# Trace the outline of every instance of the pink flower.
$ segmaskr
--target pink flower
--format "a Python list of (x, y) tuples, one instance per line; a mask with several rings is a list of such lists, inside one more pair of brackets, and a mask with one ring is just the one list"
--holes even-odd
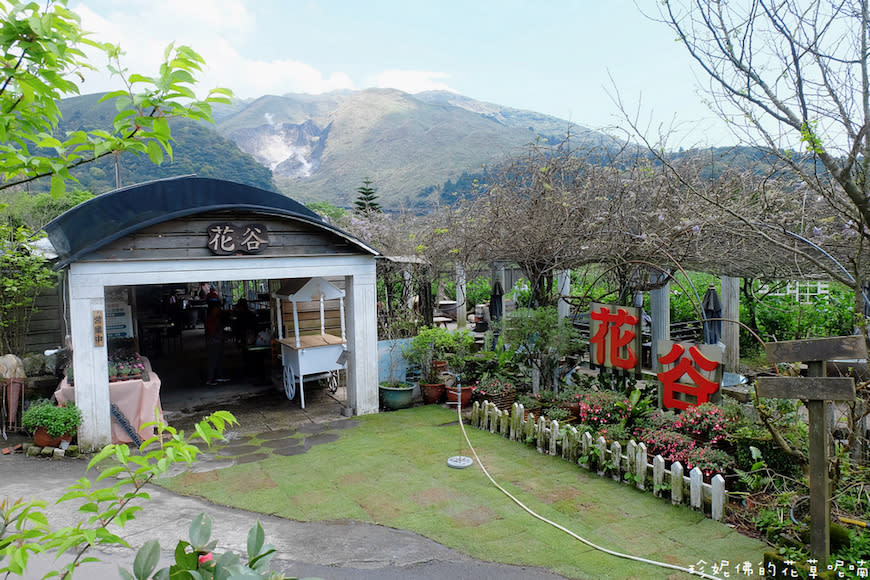
[(213, 555), (211, 552), (207, 552), (199, 556), (198, 561), (200, 565), (213, 561)]

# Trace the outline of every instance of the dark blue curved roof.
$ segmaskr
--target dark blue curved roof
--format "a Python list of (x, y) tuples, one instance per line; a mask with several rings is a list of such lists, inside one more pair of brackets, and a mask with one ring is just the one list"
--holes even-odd
[(247, 185), (224, 180), (193, 176), (186, 176), (153, 181), (108, 192), (93, 198), (64, 213), (45, 226), (45, 230), (60, 259), (58, 267), (62, 267), (124, 236), (152, 225), (193, 214), (226, 209), (249, 210), (296, 219), (326, 230), (348, 240), (365, 252), (378, 255), (377, 251), (342, 230), (327, 223), (316, 213), (286, 196)]

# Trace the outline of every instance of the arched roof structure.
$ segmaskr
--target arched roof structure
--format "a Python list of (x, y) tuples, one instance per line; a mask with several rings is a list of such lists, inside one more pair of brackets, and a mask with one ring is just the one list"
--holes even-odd
[(147, 227), (178, 218), (215, 210), (249, 210), (269, 215), (292, 218), (341, 237), (366, 253), (380, 255), (377, 251), (340, 229), (324, 221), (320, 216), (303, 205), (286, 196), (247, 185), (224, 180), (194, 176), (185, 176), (152, 181), (111, 191), (93, 198), (66, 212), (48, 224), (45, 229), (59, 257), (58, 269), (123, 237)]

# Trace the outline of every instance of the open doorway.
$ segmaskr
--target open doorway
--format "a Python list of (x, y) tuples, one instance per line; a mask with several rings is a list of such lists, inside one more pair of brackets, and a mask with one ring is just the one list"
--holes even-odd
[[(106, 288), (106, 324), (109, 358), (119, 344), (132, 343), (159, 381), (160, 401), (166, 422), (176, 427), (188, 417), (198, 418), (210, 411), (226, 408), (237, 415), (254, 414), (260, 422), (266, 409), (272, 412), (297, 413), (302, 411), (298, 397), (288, 401), (283, 386), (281, 351), (276, 342), (276, 314), (271, 292), (281, 286), (281, 280), (251, 280), (229, 281), (213, 280)], [(334, 392), (319, 381), (313, 381), (305, 394), (311, 397), (307, 414), (331, 413), (338, 415), (346, 402), (346, 389), (343, 380)]]

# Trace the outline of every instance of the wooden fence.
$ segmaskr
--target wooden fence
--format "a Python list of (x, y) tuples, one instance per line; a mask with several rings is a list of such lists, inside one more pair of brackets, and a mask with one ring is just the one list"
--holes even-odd
[(557, 422), (529, 413), (527, 417), (522, 405), (514, 403), (510, 411), (500, 409), (488, 401), (474, 403), (471, 412), (471, 426), (496, 433), (515, 441), (534, 443), (540, 453), (547, 453), (579, 465), (602, 476), (649, 491), (660, 497), (669, 494), (672, 503), (677, 505), (686, 503), (694, 509), (709, 513), (713, 520), (722, 521), (727, 500), (724, 478), (717, 473), (710, 483), (703, 482), (703, 473), (696, 467), (685, 476), (683, 466), (676, 461), (666, 470), (664, 459), (659, 454), (649, 463), (646, 445), (630, 440), (624, 448), (619, 442), (607, 443), (603, 437), (594, 440), (588, 431), (581, 434), (572, 425), (562, 426)]

